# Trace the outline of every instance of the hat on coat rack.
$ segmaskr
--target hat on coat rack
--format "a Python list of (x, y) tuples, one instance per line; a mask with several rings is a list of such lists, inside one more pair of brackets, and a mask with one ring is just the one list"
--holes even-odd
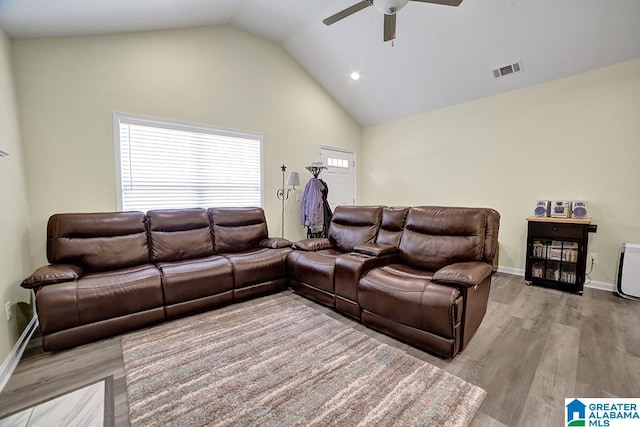
[(310, 166), (306, 166), (305, 169), (312, 173), (316, 179), (323, 169), (329, 169), (321, 162), (313, 162)]

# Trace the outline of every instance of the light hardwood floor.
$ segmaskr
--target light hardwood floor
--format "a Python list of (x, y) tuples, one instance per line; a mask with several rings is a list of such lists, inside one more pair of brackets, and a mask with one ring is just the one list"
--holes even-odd
[[(472, 426), (552, 426), (563, 425), (564, 397), (640, 397), (640, 303), (622, 299), (611, 293), (587, 288), (583, 296), (526, 285), (522, 277), (499, 273), (494, 276), (487, 313), (481, 326), (465, 351), (452, 360), (443, 360), (369, 329), (328, 309), (289, 292), (290, 296), (355, 328), (485, 389), (488, 394), (473, 422)], [(120, 337), (116, 337), (57, 353), (42, 353), (39, 337), (34, 337), (14, 374), (0, 396), (0, 417), (62, 393), (109, 376), (113, 377), (115, 421), (117, 426), (129, 424), (126, 389)]]

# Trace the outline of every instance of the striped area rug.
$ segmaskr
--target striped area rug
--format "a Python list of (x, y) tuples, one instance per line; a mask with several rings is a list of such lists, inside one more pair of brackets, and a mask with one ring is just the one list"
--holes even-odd
[(136, 426), (242, 426), (249, 425), (272, 426), (385, 426), (398, 425), (451, 426), (468, 425), (486, 395), (484, 390), (373, 338), (296, 300), (287, 294), (276, 294), (171, 322), (123, 336), (123, 351), (131, 425)]

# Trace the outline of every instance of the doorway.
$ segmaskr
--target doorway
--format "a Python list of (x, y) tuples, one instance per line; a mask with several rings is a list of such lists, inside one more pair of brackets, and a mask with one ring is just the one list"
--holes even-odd
[(321, 146), (319, 152), (320, 161), (328, 168), (322, 172), (321, 177), (327, 184), (328, 188), (328, 202), (333, 212), (336, 206), (343, 205), (355, 205), (355, 153), (350, 150)]

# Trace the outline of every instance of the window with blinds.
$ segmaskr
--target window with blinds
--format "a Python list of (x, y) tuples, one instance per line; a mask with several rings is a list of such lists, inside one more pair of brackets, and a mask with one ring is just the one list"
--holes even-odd
[(118, 208), (125, 211), (132, 210), (147, 211), (153, 209), (203, 207), (238, 207), (261, 206), (261, 157), (262, 135), (228, 131), (211, 128), (115, 114), (116, 139), (117, 175), (119, 190)]

